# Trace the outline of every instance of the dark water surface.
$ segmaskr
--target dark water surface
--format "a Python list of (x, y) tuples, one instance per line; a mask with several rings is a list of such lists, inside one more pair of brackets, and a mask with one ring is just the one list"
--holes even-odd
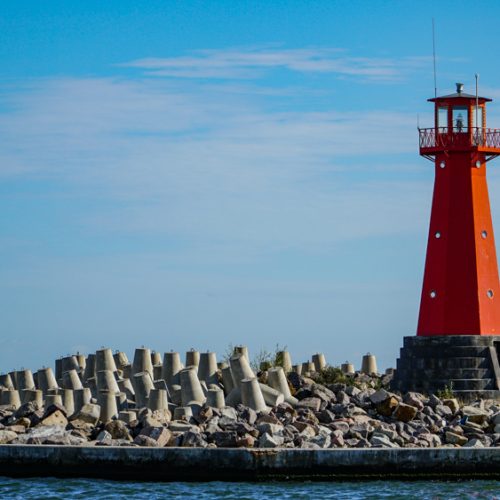
[(500, 481), (485, 481), (441, 482), (421, 481), (409, 482), (389, 481), (325, 483), (300, 482), (234, 483), (223, 482), (199, 483), (116, 482), (103, 480), (39, 478), (25, 479), (0, 478), (0, 499), (97, 499), (116, 499), (120, 498), (133, 499), (193, 498), (202, 499), (318, 499), (419, 499), (500, 499)]

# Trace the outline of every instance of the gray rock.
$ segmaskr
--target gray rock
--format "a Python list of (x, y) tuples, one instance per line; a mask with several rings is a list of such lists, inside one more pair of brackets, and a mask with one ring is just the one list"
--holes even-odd
[(257, 429), (260, 435), (266, 433), (272, 436), (283, 435), (284, 428), (283, 426), (279, 424), (274, 424), (265, 422), (258, 425), (257, 424)]
[(265, 433), (259, 438), (258, 445), (259, 448), (274, 448), (279, 446), (284, 443), (284, 438), (277, 436), (272, 436), (266, 433)]
[(467, 420), (474, 423), (480, 424), (484, 423), (488, 420), (489, 416), (489, 412), (482, 409), (471, 406), (464, 406), (462, 409), (462, 414), (467, 417)]
[(370, 439), (370, 444), (374, 447), (396, 448), (399, 448), (399, 446), (391, 441), (387, 436), (379, 433), (374, 433)]
[(96, 425), (99, 419), (101, 410), (100, 406), (96, 404), (88, 403), (83, 406), (79, 412), (75, 415), (74, 420), (79, 420), (83, 422), (89, 423), (93, 425)]
[(464, 447), (479, 448), (483, 448), (485, 447), (483, 443), (479, 439), (475, 438), (468, 441), (462, 446)]
[(321, 448), (329, 448), (331, 444), (331, 439), (330, 435), (324, 433), (320, 433), (316, 436), (313, 437), (308, 441), (317, 445)]
[(442, 404), (439, 404), (435, 406), (435, 412), (440, 416), (446, 418), (452, 417), (453, 413), (450, 407), (446, 405)]
[(204, 448), (208, 446), (208, 444), (205, 440), (200, 433), (189, 431), (185, 432), (182, 437), (182, 442), (181, 447), (199, 447)]
[(467, 443), (468, 439), (465, 437), (455, 433), (448, 431), (445, 434), (445, 439), (446, 443), (451, 444), (462, 446)]
[(369, 398), (372, 403), (376, 405), (382, 403), (391, 397), (390, 393), (384, 389), (379, 389), (379, 390), (372, 394)]
[(222, 431), (213, 433), (210, 437), (210, 440), (219, 448), (232, 448), (237, 446), (238, 437), (236, 431)]
[(234, 408), (230, 407), (224, 407), (224, 408), (219, 409), (221, 418), (224, 417), (234, 420), (237, 420), (238, 416), (236, 411)]
[(145, 436), (156, 441), (158, 447), (165, 447), (169, 442), (172, 436), (172, 432), (167, 428), (162, 426), (156, 427), (146, 427), (142, 429), (138, 437), (141, 436)]
[(18, 436), (18, 434), (12, 431), (8, 430), (0, 430), (0, 444), (8, 444), (15, 440)]
[(319, 411), (321, 404), (321, 399), (317, 397), (309, 397), (301, 400), (297, 403), (296, 407), (299, 408), (306, 408), (310, 409), (315, 412)]
[(317, 416), (320, 422), (323, 423), (328, 424), (334, 422), (336, 417), (334, 413), (330, 411), (325, 409), (320, 412)]

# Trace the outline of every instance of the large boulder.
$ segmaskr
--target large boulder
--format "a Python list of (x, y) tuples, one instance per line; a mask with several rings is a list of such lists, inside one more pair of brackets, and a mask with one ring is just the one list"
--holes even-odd
[(45, 416), (41, 420), (37, 425), (50, 426), (61, 426), (66, 427), (68, 423), (67, 417), (66, 417), (65, 413), (58, 409)]
[(128, 441), (132, 441), (132, 438), (130, 434), (129, 430), (124, 422), (120, 420), (112, 420), (105, 425), (105, 429), (110, 435), (112, 439), (123, 439)]
[(219, 448), (232, 448), (237, 446), (238, 441), (238, 437), (236, 431), (219, 431), (214, 433), (210, 436), (210, 440)]
[(462, 408), (462, 412), (465, 417), (467, 417), (467, 420), (474, 423), (481, 424), (485, 423), (489, 417), (489, 412), (485, 410), (471, 406), (465, 406)]
[(386, 399), (376, 405), (377, 413), (383, 416), (391, 416), (394, 411), (398, 406), (399, 402), (395, 396), (391, 395)]
[(8, 444), (15, 440), (18, 436), (18, 434), (17, 433), (10, 430), (0, 430), (0, 444)]
[(83, 406), (78, 413), (74, 416), (73, 420), (78, 420), (82, 422), (89, 423), (95, 426), (99, 420), (101, 409), (100, 405), (90, 403), (83, 405)]
[(417, 413), (417, 409), (413, 406), (404, 403), (400, 403), (397, 407), (392, 416), (397, 420), (403, 422), (409, 422), (414, 419)]
[(133, 441), (140, 445), (142, 438), (139, 436), (144, 436), (155, 441), (157, 447), (165, 447), (168, 443), (172, 435), (170, 430), (165, 427), (161, 426), (162, 427), (146, 427), (142, 429), (138, 437)]
[(448, 431), (446, 431), (445, 435), (445, 439), (446, 443), (456, 445), (462, 446), (467, 443), (468, 440), (467, 437)]
[(298, 408), (307, 408), (313, 410), (314, 412), (318, 412), (320, 408), (321, 404), (321, 399), (318, 397), (306, 397), (298, 402), (296, 406)]

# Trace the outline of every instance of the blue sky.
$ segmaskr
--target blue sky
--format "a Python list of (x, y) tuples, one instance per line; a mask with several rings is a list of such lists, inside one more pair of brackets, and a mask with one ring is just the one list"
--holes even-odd
[[(246, 343), (252, 351), (286, 344), (297, 363), (322, 350), (333, 365), (349, 360), (358, 365), (367, 351), (377, 354), (381, 368), (394, 365), (403, 336), (415, 334), (433, 182), (433, 165), (418, 156), (416, 124), (431, 125), (431, 105), (425, 100), (433, 96), (431, 19), (437, 23), (438, 92), (451, 93), (457, 80), (473, 91), (474, 73), (479, 72), (482, 94), (500, 99), (500, 72), (495, 63), (500, 6), (497, 2), (265, 1), (14, 1), (0, 6), (0, 333), (0, 372), (26, 366), (35, 369), (75, 350), (89, 352), (104, 346), (129, 351), (143, 344), (160, 351), (196, 348), (224, 353), (228, 344)], [(500, 178), (492, 162), (488, 175), (495, 228), (500, 224)], [(494, 101), (489, 107), (488, 126), (500, 125), (500, 105)]]

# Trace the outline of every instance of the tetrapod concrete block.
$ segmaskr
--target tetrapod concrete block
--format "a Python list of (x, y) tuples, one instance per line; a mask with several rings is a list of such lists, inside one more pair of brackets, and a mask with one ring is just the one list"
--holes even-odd
[(256, 376), (250, 366), (248, 359), (243, 353), (240, 353), (235, 355), (230, 358), (230, 364), (233, 381), (235, 387), (241, 387), (241, 382), (245, 379), (249, 379)]
[(262, 391), (258, 381), (256, 377), (244, 379), (241, 382), (241, 395), (242, 403), (252, 409), (256, 411), (266, 411), (267, 409)]
[(354, 374), (355, 372), (353, 364), (352, 364), (347, 361), (341, 365), (341, 371), (345, 374)]
[(120, 392), (115, 376), (113, 372), (109, 370), (101, 370), (97, 372), (97, 387), (98, 391), (110, 391), (114, 393)]
[(79, 412), (84, 405), (90, 403), (92, 397), (90, 388), (84, 388), (78, 389), (73, 391), (74, 407), (74, 411), (75, 413)]
[(145, 407), (151, 390), (154, 389), (154, 385), (153, 381), (149, 372), (145, 371), (145, 372), (136, 373), (133, 378), (133, 382), (135, 393), (136, 408), (140, 408)]
[(367, 374), (374, 374), (378, 373), (377, 369), (377, 365), (375, 356), (369, 353), (367, 353), (367, 354), (363, 356), (362, 363), (361, 372)]
[(96, 373), (100, 371), (108, 370), (113, 373), (117, 370), (116, 366), (111, 349), (107, 348), (103, 348), (96, 351), (95, 358), (95, 369)]
[(218, 369), (217, 366), (216, 353), (212, 352), (205, 352), (200, 354), (200, 360), (198, 370), (198, 376), (199, 380), (205, 381), (207, 385), (212, 384), (218, 383), (218, 379), (217, 374)]
[(196, 401), (202, 404), (206, 400), (203, 389), (197, 376), (196, 369), (187, 367), (180, 372), (181, 388), (181, 400), (183, 406), (187, 406), (189, 402)]
[(151, 362), (154, 368), (155, 365), (162, 365), (162, 359), (161, 354), (160, 352), (152, 351), (151, 354)]
[(45, 408), (49, 407), (49, 406), (54, 404), (64, 406), (63, 403), (62, 395), (60, 394), (50, 394), (50, 393), (45, 396)]
[(221, 389), (209, 389), (207, 393), (207, 406), (209, 406), (215, 408), (222, 408), (225, 406), (225, 402), (224, 393)]
[(85, 381), (96, 376), (96, 355), (94, 354), (89, 354), (86, 359), (86, 363), (85, 368), (83, 374), (83, 381)]
[(180, 372), (183, 368), (180, 358), (179, 352), (165, 352), (164, 355), (162, 369), (162, 377), (166, 382), (169, 388), (173, 385), (180, 385)]
[(250, 362), (248, 347), (243, 345), (238, 345), (233, 348), (233, 356), (241, 355), (245, 356), (248, 362)]
[(118, 410), (117, 405), (116, 394), (112, 392), (108, 391), (99, 391), (98, 403), (101, 408), (99, 420), (104, 423), (106, 423), (118, 415)]
[(44, 394), (47, 394), (49, 390), (58, 388), (58, 386), (54, 373), (50, 367), (46, 368), (43, 368), (37, 371), (38, 377), (38, 384), (39, 384), (38, 388), (41, 389)]
[(127, 356), (125, 352), (120, 351), (116, 351), (113, 355), (113, 356), (117, 369), (122, 370), (126, 366), (130, 364), (130, 363)]
[(21, 396), (22, 402), (23, 404), (34, 401), (35, 402), (36, 402), (40, 409), (43, 405), (43, 393), (41, 390), (37, 389), (26, 389), (21, 392), (22, 398)]
[(227, 367), (222, 368), (221, 372), (222, 374), (222, 381), (224, 388), (224, 392), (226, 396), (235, 388), (232, 374), (231, 369), (228, 365)]
[(21, 402), (19, 393), (17, 389), (4, 389), (1, 394), (0, 405), (3, 405), (11, 407), (15, 409), (19, 408), (21, 406)]
[(259, 385), (265, 402), (267, 406), (273, 407), (278, 405), (284, 402), (284, 397), (283, 393), (282, 393), (268, 385), (260, 383)]
[(153, 366), (151, 360), (151, 351), (147, 348), (143, 347), (135, 349), (135, 350), (132, 368), (133, 373), (136, 374), (145, 372), (149, 373), (152, 378), (153, 376)]
[(7, 373), (8, 374), (4, 374), (0, 375), (0, 387), (2, 386), (7, 389), (13, 389), (14, 387), (11, 376)]
[(153, 411), (160, 410), (168, 410), (168, 406), (167, 391), (163, 389), (151, 389), (147, 403), (147, 407)]
[(74, 393), (72, 389), (63, 389), (62, 391), (63, 405), (65, 408), (68, 416), (72, 416), (75, 412), (74, 397)]
[(193, 414), (191, 407), (188, 406), (184, 407), (179, 406), (174, 409), (174, 420), (184, 420), (189, 421)]
[(292, 370), (292, 364), (291, 357), (289, 352), (285, 350), (281, 351), (278, 351), (276, 355), (276, 363), (277, 365), (282, 367), (285, 373), (285, 374), (291, 372)]
[(294, 397), (291, 394), (290, 388), (285, 374), (283, 368), (278, 366), (278, 367), (271, 368), (268, 372), (268, 385), (283, 394), (286, 402), (294, 406), (298, 403), (298, 400)]
[(74, 390), (83, 388), (83, 386), (78, 373), (75, 369), (71, 369), (71, 370), (63, 372), (63, 377), (62, 375), (63, 383), (63, 388), (70, 389)]
[(194, 349), (190, 349), (192, 350), (186, 352), (186, 359), (185, 357), (186, 363), (186, 367), (190, 367), (190, 366), (198, 368), (200, 359), (200, 353)]
[(314, 365), (314, 369), (316, 372), (320, 372), (322, 370), (326, 367), (326, 361), (325, 357), (323, 353), (317, 353), (312, 356), (312, 362)]
[(77, 360), (76, 356), (72, 355), (71, 356), (67, 356), (63, 357), (61, 361), (62, 367), (61, 366), (62, 374), (67, 371), (73, 370), (80, 371), (80, 367)]
[(32, 371), (28, 369), (25, 369), (17, 371), (17, 389), (20, 391), (27, 389), (36, 389), (33, 376)]

